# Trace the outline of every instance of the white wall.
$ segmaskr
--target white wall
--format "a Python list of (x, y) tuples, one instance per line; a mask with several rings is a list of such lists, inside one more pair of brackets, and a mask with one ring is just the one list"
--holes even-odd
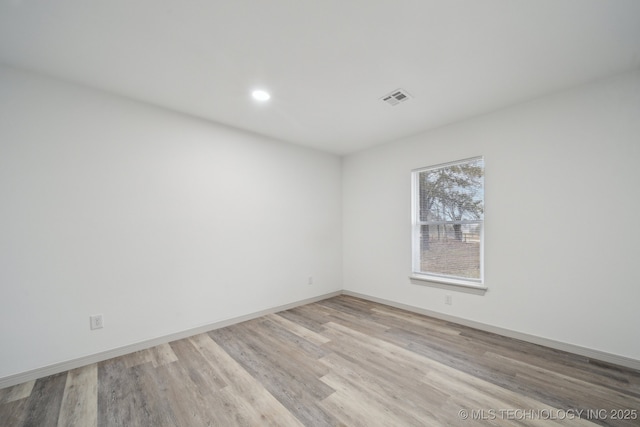
[[(640, 284), (640, 71), (544, 98), (348, 156), (343, 161), (343, 283), (346, 290), (484, 324), (639, 360)], [(410, 283), (410, 173), (412, 169), (482, 155), (486, 158), (486, 188), (485, 259), (487, 294), (479, 295)], [(453, 306), (444, 305), (444, 294), (453, 295)]]
[[(342, 160), (334, 156), (278, 142), (128, 100), (0, 66), (0, 378), (335, 291), (343, 289), (471, 320), (640, 360), (637, 326), (640, 322), (640, 270), (638, 266), (640, 158), (640, 71), (538, 100), (348, 156)], [(410, 283), (410, 169), (478, 155), (486, 156), (486, 294), (482, 296)], [(88, 315), (104, 313), (106, 328), (89, 332)], [(453, 294), (453, 306), (444, 306), (444, 294)], [(315, 285), (305, 284), (312, 273)]]
[[(114, 96), (0, 66), (0, 378), (230, 318), (341, 290), (341, 161), (338, 157), (245, 133)], [(103, 313), (105, 329), (89, 331), (89, 314)], [(308, 275), (314, 275), (314, 285), (307, 285)]]

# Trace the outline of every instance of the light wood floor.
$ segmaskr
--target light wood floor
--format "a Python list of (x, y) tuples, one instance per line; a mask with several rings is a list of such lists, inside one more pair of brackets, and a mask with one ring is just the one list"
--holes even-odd
[[(263, 426), (424, 426), (525, 425), (640, 425), (640, 372), (479, 331), (348, 296), (340, 296), (92, 365), (0, 390), (0, 426)], [(576, 417), (581, 409), (590, 420)]]

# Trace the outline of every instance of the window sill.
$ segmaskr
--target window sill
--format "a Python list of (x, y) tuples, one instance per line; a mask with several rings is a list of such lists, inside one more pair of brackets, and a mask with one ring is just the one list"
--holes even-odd
[(465, 290), (471, 292), (483, 294), (489, 289), (484, 284), (468, 282), (465, 281), (441, 277), (424, 275), (413, 274), (408, 277), (412, 283), (423, 285), (430, 285), (443, 288), (462, 288), (458, 290)]

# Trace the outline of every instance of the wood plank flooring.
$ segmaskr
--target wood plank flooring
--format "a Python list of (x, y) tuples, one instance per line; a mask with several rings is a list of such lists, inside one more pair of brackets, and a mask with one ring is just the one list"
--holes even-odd
[(339, 296), (88, 366), (0, 390), (0, 426), (226, 426), (402, 426), (551, 425), (584, 426), (595, 425), (640, 426), (640, 372), (484, 332), (348, 296)]

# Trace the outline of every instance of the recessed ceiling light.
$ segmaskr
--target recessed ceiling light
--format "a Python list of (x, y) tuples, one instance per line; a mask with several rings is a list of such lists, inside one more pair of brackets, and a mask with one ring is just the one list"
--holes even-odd
[(264, 102), (265, 101), (269, 100), (271, 96), (270, 95), (269, 93), (263, 90), (255, 90), (252, 92), (252, 96), (255, 100)]

